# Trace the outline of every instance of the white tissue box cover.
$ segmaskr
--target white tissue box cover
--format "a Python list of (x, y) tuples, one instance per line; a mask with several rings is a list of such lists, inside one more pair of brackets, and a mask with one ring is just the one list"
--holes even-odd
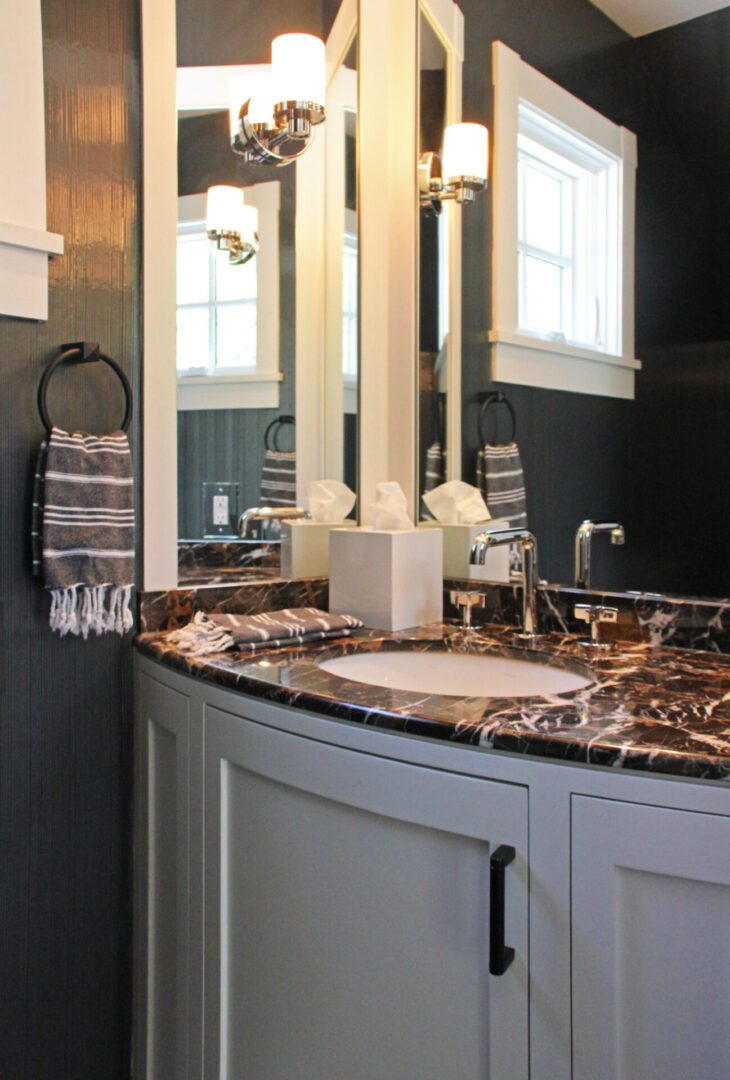
[(356, 521), (328, 523), (291, 519), (282, 521), (281, 536), (281, 577), (286, 578), (326, 577), (329, 573), (329, 538), (332, 529), (346, 529), (356, 527)]
[(332, 614), (351, 614), (361, 619), (367, 628), (386, 630), (400, 630), (443, 619), (442, 534), (436, 530), (403, 530), (385, 531), (362, 527), (350, 530), (333, 530), (330, 537), (330, 564), (329, 609)]
[(446, 524), (436, 521), (419, 523), (419, 529), (441, 529), (443, 533), (443, 577), (450, 578), (496, 582), (509, 582), (509, 545), (502, 545), (487, 551), (484, 565), (470, 565), (469, 558), (471, 548), (476, 536), (484, 532), (491, 532), (509, 527), (508, 519), (493, 519), (479, 524)]

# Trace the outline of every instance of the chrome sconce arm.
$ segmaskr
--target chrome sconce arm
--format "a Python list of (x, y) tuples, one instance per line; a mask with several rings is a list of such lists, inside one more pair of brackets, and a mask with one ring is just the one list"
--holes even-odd
[(289, 164), (306, 151), (313, 137), (313, 128), (327, 119), (324, 106), (316, 103), (295, 101), (280, 103), (274, 107), (273, 126), (263, 123), (253, 123), (249, 117), (250, 98), (240, 108), (237, 128), (233, 133), (231, 139), (232, 150), (243, 157), (245, 161), (279, 166)]
[(244, 241), (237, 231), (211, 229), (207, 231), (207, 237), (216, 246), (217, 250), (228, 253), (228, 260), (231, 265), (243, 265), (252, 259), (258, 252), (258, 234), (254, 234), (254, 241)]
[(438, 155), (433, 152), (425, 152), (420, 155), (418, 170), (420, 205), (423, 211), (429, 216), (440, 215), (443, 201), (452, 200), (460, 204), (473, 202), (477, 192), (484, 190), (487, 185), (486, 179), (469, 176), (458, 176), (445, 185), (441, 175), (441, 165)]

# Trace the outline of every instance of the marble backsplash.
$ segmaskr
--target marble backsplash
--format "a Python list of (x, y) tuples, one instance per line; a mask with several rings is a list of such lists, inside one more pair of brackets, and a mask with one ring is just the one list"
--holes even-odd
[[(618, 622), (601, 626), (602, 638), (730, 653), (730, 601), (717, 601), (584, 591), (560, 586), (542, 585), (538, 591), (538, 621), (541, 632), (588, 634), (586, 624), (575, 619), (574, 608), (577, 603), (600, 604), (618, 609)], [(252, 614), (289, 607), (313, 606), (326, 610), (328, 606), (328, 578), (289, 580), (269, 576), (243, 582), (223, 578), (212, 583), (198, 584), (193, 580), (171, 591), (140, 593), (140, 632), (159, 632), (185, 625), (195, 611), (222, 611), (243, 614)], [(489, 584), (449, 580), (444, 582), (444, 617), (461, 618), (450, 601), (449, 592), (455, 588), (485, 593), (485, 607), (473, 609), (474, 623), (519, 626), (521, 621), (521, 587), (516, 584)]]

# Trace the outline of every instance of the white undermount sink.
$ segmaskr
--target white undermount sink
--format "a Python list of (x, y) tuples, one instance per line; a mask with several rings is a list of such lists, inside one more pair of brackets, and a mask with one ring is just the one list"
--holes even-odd
[(331, 674), (360, 683), (424, 694), (471, 697), (497, 697), (516, 698), (567, 693), (587, 687), (596, 680), (573, 671), (544, 663), (498, 655), (453, 653), (444, 651), (397, 650), (393, 651), (355, 653), (317, 662), (320, 667)]

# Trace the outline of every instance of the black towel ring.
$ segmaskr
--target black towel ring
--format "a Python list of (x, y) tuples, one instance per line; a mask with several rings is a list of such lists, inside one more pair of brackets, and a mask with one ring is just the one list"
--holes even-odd
[(490, 406), (495, 405), (504, 405), (509, 412), (512, 423), (512, 430), (508, 442), (514, 442), (516, 435), (516, 418), (514, 410), (510, 402), (504, 393), (500, 391), (494, 391), (487, 395), (481, 407), (478, 422), (478, 434), (481, 448), (488, 444), (484, 433), (483, 426), (484, 418)]
[[(264, 437), (265, 447), (269, 451), (273, 450), (279, 452), (279, 447), (278, 440), (283, 426), (288, 424), (295, 425), (295, 417), (290, 415), (281, 415), (270, 422), (265, 431)], [(271, 440), (271, 434), (273, 430), (273, 446)]]
[(41, 419), (49, 436), (53, 425), (48, 414), (46, 402), (47, 386), (55, 370), (63, 363), (81, 363), (103, 361), (115, 371), (121, 381), (125, 397), (125, 411), (121, 429), (127, 432), (131, 418), (133, 401), (132, 392), (128, 379), (117, 362), (100, 352), (98, 344), (89, 341), (62, 345), (61, 351), (50, 363), (44, 372), (38, 388), (38, 406)]

